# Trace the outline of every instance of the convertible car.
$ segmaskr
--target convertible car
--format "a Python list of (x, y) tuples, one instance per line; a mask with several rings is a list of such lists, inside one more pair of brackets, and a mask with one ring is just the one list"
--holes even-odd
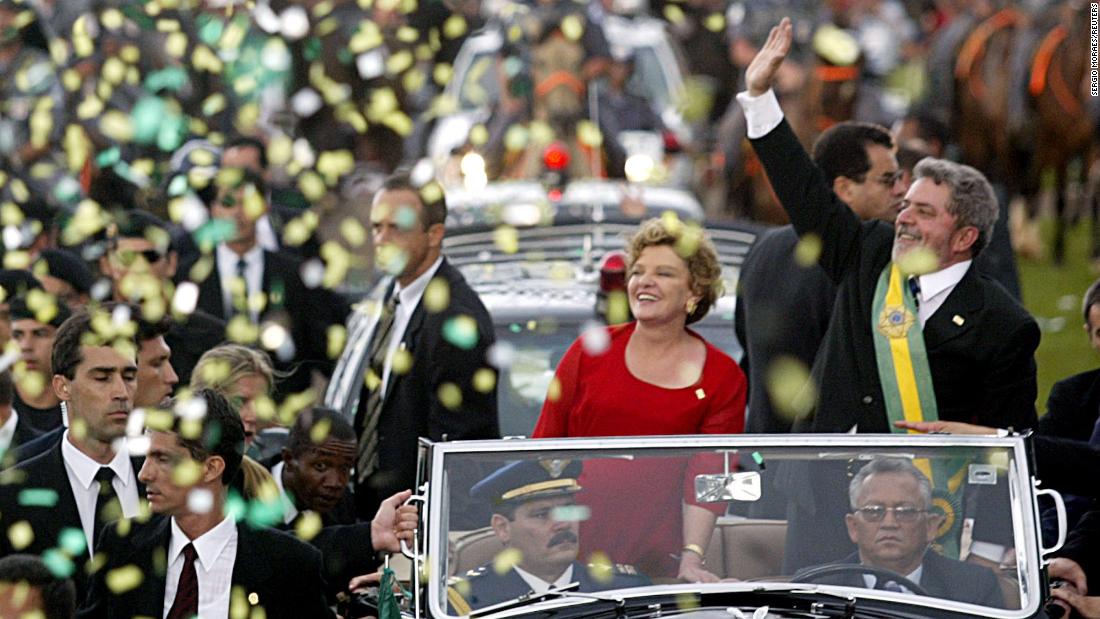
[[(718, 435), (704, 436), (478, 441), (422, 444), (419, 496), (423, 518), (414, 547), (405, 549), (415, 565), (402, 612), (411, 617), (602, 617), (783, 618), (1048, 617), (1048, 583), (1043, 561), (1064, 542), (1064, 520), (1056, 544), (1044, 548), (1039, 533), (1037, 499), (1045, 493), (1060, 507), (1059, 494), (1040, 487), (1034, 476), (1029, 438), (931, 435)], [(685, 578), (681, 562), (686, 553), (698, 569)]]

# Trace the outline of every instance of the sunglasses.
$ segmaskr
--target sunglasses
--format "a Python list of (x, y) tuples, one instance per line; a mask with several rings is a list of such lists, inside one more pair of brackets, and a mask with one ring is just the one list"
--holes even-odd
[(157, 263), (164, 258), (163, 254), (157, 250), (153, 249), (139, 251), (131, 250), (116, 250), (113, 255), (123, 266), (132, 266), (136, 261), (139, 255), (150, 265)]
[(912, 506), (906, 506), (888, 507), (880, 505), (870, 505), (855, 510), (856, 515), (866, 522), (871, 523), (883, 522), (887, 513), (891, 511), (898, 522), (905, 522), (909, 523), (914, 522), (927, 513), (927, 510), (922, 509)]

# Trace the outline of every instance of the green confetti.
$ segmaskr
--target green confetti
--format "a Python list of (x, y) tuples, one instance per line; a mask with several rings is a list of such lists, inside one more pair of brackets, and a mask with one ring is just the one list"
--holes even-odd
[(476, 321), (472, 317), (465, 315), (460, 315), (449, 319), (444, 323), (443, 330), (444, 339), (453, 345), (464, 350), (470, 350), (478, 343), (478, 329)]
[(59, 536), (59, 548), (70, 556), (76, 556), (84, 553), (87, 549), (87, 541), (84, 532), (78, 528), (68, 527), (63, 529)]
[[(55, 577), (61, 579), (69, 578), (75, 571), (75, 566), (72, 560), (66, 552), (54, 548), (46, 550), (42, 555), (41, 559), (46, 566)], [(84, 533), (81, 533), (82, 538)]]
[(43, 507), (50, 508), (55, 507), (58, 501), (58, 494), (55, 490), (44, 488), (30, 488), (22, 490), (19, 494), (18, 501), (20, 505), (28, 507)]

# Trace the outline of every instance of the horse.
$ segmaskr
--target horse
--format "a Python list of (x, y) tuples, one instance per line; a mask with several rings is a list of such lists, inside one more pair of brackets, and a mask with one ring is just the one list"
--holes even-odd
[[(1085, 83), (1088, 73), (1088, 16), (1084, 14), (1086, 3), (1075, 1), (1060, 4), (1034, 16), (1012, 6), (1003, 8), (980, 23), (961, 45), (955, 69), (956, 95), (953, 123), (954, 131), (964, 161), (984, 172), (992, 181), (1003, 185), (1010, 197), (1020, 195), (1026, 199), (1032, 214), (1046, 174), (1056, 188), (1056, 221), (1052, 255), (1058, 265), (1064, 260), (1066, 228), (1071, 218), (1066, 188), (1071, 182), (1069, 171), (1078, 161), (1084, 169), (1095, 149), (1096, 117), (1087, 109)], [(1011, 68), (1020, 64), (1019, 59), (1025, 59), (1029, 71), (1017, 82)], [(1025, 112), (1024, 116), (1011, 114), (1014, 103)], [(1022, 106), (1010, 99), (1014, 96), (1024, 97)], [(1094, 242), (1094, 253), (1100, 250), (1100, 239)]]

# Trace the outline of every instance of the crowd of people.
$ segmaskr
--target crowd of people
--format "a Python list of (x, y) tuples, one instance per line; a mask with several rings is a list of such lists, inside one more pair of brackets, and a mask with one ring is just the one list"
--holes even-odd
[[(249, 12), (225, 3), (0, 2), (0, 195), (5, 270), (0, 271), (0, 454), (0, 583), (24, 583), (38, 594), (0, 602), (40, 607), (49, 617), (220, 616), (259, 606), (271, 617), (328, 617), (380, 565), (374, 552), (395, 552), (418, 526), (416, 508), (403, 505), (416, 481), (418, 442), (499, 437), (492, 321), (476, 293), (442, 253), (447, 211), (444, 189), (422, 174), (395, 171), (417, 147), (414, 118), (431, 107), (432, 80), (439, 87), (464, 35), (484, 22), (477, 2), (433, 3), (410, 13), (394, 2), (260, 3)], [(720, 3), (696, 2), (669, 22), (690, 45), (692, 72), (712, 79), (709, 124), (739, 121), (793, 225), (763, 235), (744, 263), (735, 325), (747, 352), (740, 364), (690, 330), (720, 295), (721, 265), (699, 229), (659, 220), (644, 221), (628, 245), (630, 323), (607, 327), (608, 346), (596, 352), (580, 337), (561, 360), (533, 437), (773, 432), (980, 431), (1035, 428), (1088, 463), (1096, 418), (1095, 372), (1058, 384), (1041, 422), (1036, 415), (1036, 321), (986, 272), (998, 200), (980, 172), (945, 159), (917, 159), (877, 123), (839, 123), (823, 133), (808, 156), (793, 134), (772, 91), (796, 33), (787, 20), (760, 40), (750, 17)], [(601, 483), (642, 499), (656, 479), (675, 486), (694, 471), (655, 463), (647, 477), (608, 462), (586, 467), (584, 500), (593, 517), (537, 543), (566, 547), (550, 564), (525, 564), (508, 585), (475, 579), (462, 603), (476, 608), (571, 576), (590, 539), (644, 574), (700, 582), (717, 580), (702, 561), (721, 507), (685, 496), (635, 518), (599, 501)], [(835, 538), (859, 544), (860, 554), (845, 561), (894, 571), (927, 590), (977, 567), (944, 563), (919, 535), (906, 557), (876, 563), (866, 530), (903, 522), (928, 527), (927, 477), (889, 461), (838, 490), (823, 467), (799, 478), (813, 509), (837, 511)], [(559, 503), (576, 501), (581, 488), (559, 484), (551, 494), (519, 492), (542, 474), (521, 466), (474, 474), (470, 499), (494, 503), (493, 530), (521, 550), (521, 532)], [(1097, 582), (1094, 488), (1079, 486), (1081, 522), (1051, 572), (1069, 583), (1054, 594), (1085, 616), (1100, 616), (1087, 582)], [(878, 79), (898, 67), (913, 26), (887, 2), (857, 27)], [(387, 276), (380, 301), (351, 305), (334, 290), (371, 250)], [(803, 567), (840, 559), (796, 508), (788, 514), (791, 536), (812, 535), (815, 543), (788, 543), (788, 565)], [(622, 89), (632, 60), (605, 58), (585, 70), (611, 72), (607, 125), (626, 120), (638, 102)], [(354, 218), (339, 222), (339, 243), (321, 235), (317, 214), (345, 200), (362, 203), (370, 233)], [(793, 358), (809, 380), (795, 398), (772, 378), (775, 362)], [(1091, 342), (1100, 342), (1100, 285), (1087, 293), (1083, 314)], [(999, 565), (1006, 547), (984, 539), (975, 560)], [(578, 12), (587, 32), (596, 33), (605, 3)], [(609, 582), (642, 583), (646, 576), (624, 571)], [(881, 28), (910, 34), (883, 46)], [(707, 26), (711, 15), (722, 15), (726, 29)]]

